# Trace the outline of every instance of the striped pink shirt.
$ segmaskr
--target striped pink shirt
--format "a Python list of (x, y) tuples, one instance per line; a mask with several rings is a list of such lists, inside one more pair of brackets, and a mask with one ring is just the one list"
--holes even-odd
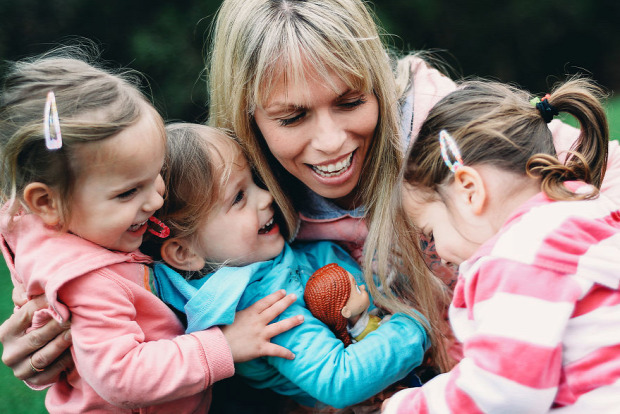
[(619, 413), (620, 408), (620, 211), (617, 204), (602, 196), (594, 200), (552, 202), (542, 192), (517, 210), (497, 235), (482, 246), (472, 258), (462, 264), (450, 311), (450, 319), (457, 339), (464, 343), (464, 358), (451, 372), (438, 376), (420, 388), (407, 389), (395, 394), (385, 408), (385, 413), (542, 413), (551, 411), (559, 413)]

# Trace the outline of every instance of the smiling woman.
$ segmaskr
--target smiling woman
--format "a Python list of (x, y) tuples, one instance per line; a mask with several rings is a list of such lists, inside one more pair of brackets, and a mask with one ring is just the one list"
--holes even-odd
[(258, 103), (254, 117), (268, 147), (275, 158), (290, 174), (298, 179), (309, 189), (331, 200), (344, 209), (353, 209), (359, 200), (359, 190), (358, 183), (362, 174), (362, 167), (373, 139), (378, 121), (378, 104), (376, 96), (370, 91), (352, 90), (332, 72), (327, 83), (322, 80), (317, 72), (306, 66), (303, 73), (307, 82), (300, 84), (288, 84), (284, 75), (278, 78), (264, 104)]

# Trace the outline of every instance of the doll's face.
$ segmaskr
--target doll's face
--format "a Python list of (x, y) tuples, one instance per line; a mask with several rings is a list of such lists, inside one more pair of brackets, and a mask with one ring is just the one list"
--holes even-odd
[(364, 285), (358, 285), (354, 277), (349, 273), (349, 277), (351, 286), (351, 291), (350, 296), (346, 304), (342, 309), (342, 313), (345, 318), (349, 319), (353, 317), (358, 316), (364, 312), (370, 306), (369, 296), (366, 290)]

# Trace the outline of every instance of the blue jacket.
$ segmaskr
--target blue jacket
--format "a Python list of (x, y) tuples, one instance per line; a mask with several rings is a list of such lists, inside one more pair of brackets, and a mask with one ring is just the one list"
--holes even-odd
[(188, 281), (168, 267), (160, 263), (155, 264), (155, 275), (158, 293), (163, 300), (188, 315), (188, 332), (206, 329), (210, 326), (232, 324), (236, 311), (244, 309), (263, 297), (280, 289), (297, 295), (297, 301), (283, 312), (277, 320), (301, 314), (305, 319), (302, 324), (273, 338), (272, 342), (291, 350), (296, 356), (294, 360), (272, 357), (264, 357), (236, 365), (237, 373), (245, 377), (252, 386), (258, 388), (270, 388), (279, 393), (290, 396), (303, 405), (314, 406), (317, 400), (325, 404), (341, 408), (363, 401), (404, 377), (422, 362), (424, 352), (428, 346), (425, 330), (419, 322), (403, 314), (396, 314), (363, 340), (347, 347), (321, 322), (307, 310), (303, 297), (305, 284), (314, 271), (325, 264), (336, 262), (348, 270), (362, 284), (362, 273), (356, 262), (339, 246), (331, 242), (299, 243), (293, 246), (286, 245), (281, 254), (273, 260), (251, 264), (244, 267), (224, 267), (201, 279)]

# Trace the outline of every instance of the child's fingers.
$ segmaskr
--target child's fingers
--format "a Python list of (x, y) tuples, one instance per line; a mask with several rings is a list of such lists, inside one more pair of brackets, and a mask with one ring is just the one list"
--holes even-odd
[(274, 319), (284, 312), (287, 308), (295, 302), (297, 298), (297, 294), (289, 294), (275, 302), (270, 306), (262, 311), (261, 315), (267, 323), (268, 322)]
[(265, 332), (268, 338), (272, 338), (299, 325), (304, 322), (304, 317), (301, 315), (297, 315), (269, 325), (266, 328)]
[(275, 304), (279, 300), (285, 297), (285, 289), (281, 289), (259, 300), (247, 308), (257, 312), (257, 313), (261, 313)]
[(281, 357), (282, 358), (291, 360), (295, 358), (295, 355), (289, 350), (281, 346), (274, 344), (269, 344), (264, 347), (264, 355), (267, 356)]

